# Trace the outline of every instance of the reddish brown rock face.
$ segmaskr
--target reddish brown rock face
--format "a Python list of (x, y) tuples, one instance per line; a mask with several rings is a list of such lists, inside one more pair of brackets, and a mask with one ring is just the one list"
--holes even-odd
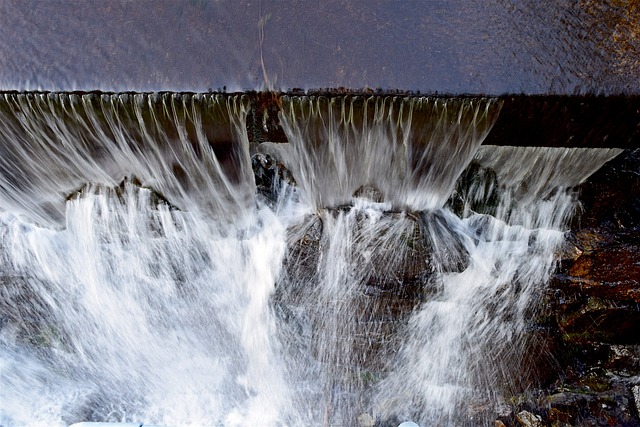
[(575, 246), (577, 257), (566, 256), (552, 286), (562, 293), (564, 301), (558, 304), (559, 309), (557, 314), (559, 326), (571, 341), (640, 342), (640, 336), (637, 332), (640, 321), (640, 311), (637, 304), (640, 300), (640, 149), (626, 152), (593, 176), (581, 187), (582, 213), (574, 222), (571, 239)]
[(632, 245), (626, 245), (619, 247), (605, 248), (600, 250), (585, 252), (576, 260), (569, 270), (569, 276), (565, 282), (572, 291), (615, 300), (627, 300), (640, 302), (640, 246)]
[(545, 388), (538, 390), (547, 403), (544, 407), (530, 402), (522, 407), (543, 416), (543, 421), (551, 425), (608, 425), (635, 426), (640, 424), (632, 391), (640, 371), (640, 149), (625, 151), (595, 174), (580, 188), (581, 211), (574, 219), (567, 243), (558, 255), (561, 261), (556, 275), (552, 280), (546, 300), (547, 304), (540, 322), (545, 324), (550, 337), (552, 353), (558, 364), (549, 377)]

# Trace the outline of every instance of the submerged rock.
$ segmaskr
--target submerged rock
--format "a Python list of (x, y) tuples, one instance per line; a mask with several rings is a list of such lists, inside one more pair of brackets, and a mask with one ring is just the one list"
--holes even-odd
[[(276, 292), (276, 303), (290, 313), (299, 312), (301, 307), (311, 316), (307, 319), (314, 332), (310, 344), (315, 357), (321, 360), (338, 356), (327, 353), (325, 338), (317, 335), (315, 331), (324, 331), (326, 325), (320, 324), (327, 310), (336, 310), (335, 316), (341, 317), (333, 344), (337, 349), (342, 341), (351, 348), (342, 353), (349, 356), (349, 364), (364, 374), (358, 381), (367, 383), (376, 378), (388, 360), (382, 349), (393, 351), (393, 343), (406, 318), (423, 299), (431, 272), (428, 255), (418, 225), (403, 213), (381, 213), (375, 221), (365, 211), (352, 211), (338, 213), (330, 211), (310, 216), (288, 230), (288, 251), (283, 264), (283, 271)], [(349, 223), (346, 227), (352, 235), (343, 237), (340, 230), (335, 230), (342, 220)], [(345, 263), (337, 277), (328, 276), (335, 263)], [(351, 243), (347, 254), (340, 252), (342, 238)], [(332, 306), (317, 305), (325, 298), (340, 298), (340, 301), (325, 301)], [(355, 281), (357, 289), (342, 288), (350, 281)], [(337, 286), (333, 292), (323, 288)], [(323, 257), (338, 256), (337, 260)]]
[(494, 215), (499, 201), (500, 188), (496, 172), (488, 167), (483, 167), (478, 161), (472, 161), (463, 172), (456, 182), (454, 190), (447, 204), (455, 214), (461, 217), (466, 217), (472, 212), (484, 214)]
[(251, 158), (257, 194), (261, 195), (268, 204), (273, 206), (280, 196), (282, 190), (282, 186), (286, 184), (294, 187), (295, 181), (289, 170), (280, 162), (268, 154), (256, 153)]
[(436, 212), (420, 212), (417, 216), (425, 249), (430, 254), (432, 266), (437, 266), (440, 272), (447, 273), (458, 273), (463, 271), (468, 267), (470, 256), (467, 246), (473, 243), (468, 235), (457, 229), (453, 222), (448, 219), (446, 215), (442, 212), (434, 211)]
[(356, 190), (353, 195), (354, 198), (363, 198), (375, 203), (382, 203), (384, 200), (383, 194), (379, 189), (372, 185), (363, 185)]
[(88, 184), (67, 196), (66, 201), (76, 200), (87, 194), (97, 194), (103, 191), (112, 192), (122, 203), (126, 202), (125, 198), (128, 191), (138, 192), (142, 190), (149, 192), (148, 203), (151, 208), (156, 209), (160, 206), (165, 206), (171, 210), (180, 210), (173, 204), (161, 193), (152, 187), (144, 185), (136, 176), (131, 177), (126, 177), (116, 186), (112, 187), (100, 185)]

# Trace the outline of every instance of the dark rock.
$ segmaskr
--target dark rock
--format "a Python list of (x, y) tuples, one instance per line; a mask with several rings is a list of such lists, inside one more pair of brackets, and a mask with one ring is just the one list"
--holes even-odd
[(469, 264), (470, 256), (467, 246), (473, 243), (470, 239), (467, 234), (457, 230), (455, 226), (449, 221), (445, 215), (438, 211), (431, 212), (419, 212), (416, 218), (420, 227), (424, 245), (432, 260), (432, 265), (440, 269), (441, 272), (461, 272), (465, 270)]
[(455, 214), (461, 217), (466, 217), (471, 212), (483, 214), (494, 215), (498, 206), (500, 189), (496, 172), (490, 168), (483, 167), (478, 161), (472, 161), (463, 172), (456, 182), (454, 190), (447, 204)]
[(283, 163), (277, 161), (275, 158), (268, 154), (257, 153), (252, 156), (252, 165), (257, 193), (262, 196), (267, 203), (272, 206), (276, 203), (282, 191), (283, 185), (295, 186), (295, 181), (289, 170), (285, 167)]
[(640, 150), (628, 150), (613, 160), (587, 180), (580, 188), (582, 212), (575, 220), (567, 243), (561, 252), (561, 268), (551, 284), (552, 288), (561, 291), (551, 303), (558, 308), (558, 325), (566, 334), (564, 338), (624, 344), (635, 343), (638, 339), (633, 331), (640, 325), (640, 275)]
[(354, 192), (353, 197), (356, 198), (364, 198), (372, 202), (377, 203), (382, 203), (384, 200), (383, 196), (380, 190), (375, 187), (371, 185), (363, 185)]
[(562, 411), (555, 407), (552, 407), (548, 413), (548, 421), (551, 427), (569, 427), (573, 425), (573, 418), (571, 414)]
[(612, 231), (614, 235), (620, 232), (638, 230), (640, 226), (640, 149), (625, 151), (594, 174), (580, 187), (580, 199), (582, 206), (582, 214), (574, 218), (573, 230), (580, 230), (598, 228)]
[(557, 252), (555, 256), (561, 263), (563, 262), (570, 266), (582, 255), (583, 251), (576, 243), (573, 235), (569, 233), (562, 245)]
[[(335, 381), (344, 376), (366, 388), (379, 379), (392, 355), (387, 354), (400, 347), (400, 331), (404, 326), (407, 318), (423, 299), (425, 292), (436, 292), (426, 288), (431, 270), (427, 260), (429, 256), (419, 225), (403, 213), (389, 212), (383, 213), (383, 219), (395, 224), (403, 220), (407, 226), (403, 235), (391, 234), (388, 240), (384, 239), (384, 227), (371, 236), (365, 226), (370, 220), (365, 211), (356, 210), (352, 207), (345, 207), (344, 211), (326, 210), (311, 216), (288, 230), (288, 249), (275, 297), (276, 305), (284, 307), (281, 312), (290, 318), (286, 322), (306, 322), (311, 331), (308, 343), (311, 353), (317, 360), (345, 371), (334, 372)], [(358, 284), (356, 292), (348, 292), (338, 301), (322, 303), (323, 291), (319, 288), (323, 280), (321, 250), (322, 245), (330, 244), (330, 236), (326, 234), (326, 221), (333, 221), (339, 215), (351, 215), (350, 220), (354, 222), (352, 240), (361, 246), (351, 255), (358, 257), (366, 253), (366, 258), (352, 259), (353, 271), (344, 271), (340, 273), (353, 276)], [(339, 323), (333, 326), (333, 335), (329, 337), (324, 336), (327, 326), (320, 323), (326, 320), (326, 310), (336, 310), (341, 319)], [(296, 318), (291, 313), (306, 312), (305, 319)], [(380, 238), (387, 243), (380, 245)], [(340, 387), (348, 387), (347, 382)], [(366, 242), (371, 239), (371, 246)]]
[(607, 164), (580, 187), (581, 212), (573, 221), (565, 243), (558, 251), (559, 268), (552, 280), (545, 299), (543, 314), (538, 320), (552, 339), (548, 347), (555, 362), (552, 374), (540, 389), (530, 391), (531, 395), (538, 393), (547, 398), (541, 401), (527, 397), (513, 410), (525, 409), (541, 415), (543, 423), (554, 427), (567, 426), (640, 426), (638, 411), (634, 408), (633, 389), (640, 374), (640, 238), (640, 150), (628, 150)]
[[(596, 387), (596, 391), (587, 385), (578, 383), (566, 383), (552, 387), (543, 393), (536, 399), (530, 395), (525, 397), (513, 410), (513, 415), (505, 417), (506, 425), (534, 425), (559, 427), (570, 426), (636, 426), (640, 425), (635, 415), (633, 405), (632, 390), (627, 382), (612, 377), (610, 383), (605, 387)], [(526, 418), (522, 416), (524, 411), (529, 414)]]
[[(586, 249), (572, 264), (568, 270), (564, 283), (570, 287), (580, 287), (579, 292), (591, 295), (598, 296), (620, 301), (626, 300), (640, 302), (640, 245), (630, 244), (623, 244), (610, 247), (604, 247), (594, 250)], [(593, 244), (597, 245), (599, 236), (595, 236)]]
[(149, 186), (145, 186), (137, 177), (133, 176), (129, 177), (125, 177), (116, 187), (110, 187), (91, 185), (88, 184), (68, 195), (66, 199), (68, 201), (77, 199), (88, 193), (96, 193), (101, 190), (113, 191), (113, 193), (121, 202), (125, 203), (125, 193), (129, 190), (137, 191), (144, 190), (149, 191), (150, 195), (149, 200), (149, 206), (154, 209), (158, 208), (160, 206), (165, 206), (171, 210), (179, 210), (179, 208), (173, 204), (162, 194), (160, 192)]
[(558, 326), (563, 335), (564, 341), (577, 342), (599, 342), (613, 344), (640, 344), (640, 336), (637, 331), (640, 324), (640, 311), (636, 303), (623, 303), (595, 297), (589, 297), (585, 300), (582, 299), (572, 303), (562, 304), (558, 309)]

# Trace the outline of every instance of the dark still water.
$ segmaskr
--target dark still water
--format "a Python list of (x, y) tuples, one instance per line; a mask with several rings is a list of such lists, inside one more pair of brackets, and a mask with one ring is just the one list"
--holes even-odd
[(635, 1), (545, 0), (352, 1), (346, 0), (312, 1), (222, 1), (210, 0), (172, 1), (41, 1), (3, 0), (0, 4), (0, 88), (6, 90), (40, 90), (181, 91), (313, 88), (338, 87), (395, 89), (445, 93), (594, 93), (617, 94), (637, 93), (640, 70), (640, 8)]

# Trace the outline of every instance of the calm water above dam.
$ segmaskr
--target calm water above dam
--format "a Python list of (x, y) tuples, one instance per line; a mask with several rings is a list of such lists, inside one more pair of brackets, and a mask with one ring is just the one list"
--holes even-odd
[(375, 88), (456, 94), (553, 93), (639, 94), (640, 75), (640, 36), (638, 26), (640, 11), (637, 2), (622, 0), (468, 0), (351, 1), (343, 0), (303, 1), (258, 0), (227, 1), (211, 0), (110, 1), (104, 2), (6, 0), (0, 3), (0, 90), (196, 91), (227, 90), (311, 88)]

